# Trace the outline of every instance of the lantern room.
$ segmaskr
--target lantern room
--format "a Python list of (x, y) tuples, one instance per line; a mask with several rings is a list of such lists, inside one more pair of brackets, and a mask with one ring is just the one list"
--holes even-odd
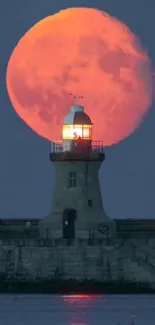
[(62, 134), (63, 141), (64, 145), (64, 150), (66, 151), (68, 146), (69, 150), (71, 149), (70, 144), (77, 146), (77, 142), (78, 144), (80, 139), (81, 143), (81, 146), (88, 145), (88, 143), (91, 144), (92, 136), (92, 123), (90, 118), (84, 111), (84, 107), (80, 105), (73, 105), (71, 108), (71, 112), (65, 117), (63, 125)]
[(63, 125), (63, 129), (62, 134), (63, 140), (72, 140), (80, 138), (86, 140), (91, 140), (92, 138), (92, 123), (88, 115), (84, 113), (84, 107), (79, 105), (75, 105), (71, 107), (71, 112), (65, 117)]

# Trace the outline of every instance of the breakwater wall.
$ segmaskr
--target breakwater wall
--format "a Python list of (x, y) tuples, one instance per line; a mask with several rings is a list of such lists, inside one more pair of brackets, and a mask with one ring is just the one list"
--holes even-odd
[(0, 239), (0, 277), (9, 280), (14, 279), (20, 281), (45, 281), (57, 279), (63, 280), (67, 280), (71, 279), (79, 282), (87, 280), (97, 281), (102, 283), (119, 281), (122, 280), (126, 281), (147, 282), (150, 286), (154, 286), (155, 278), (155, 240), (146, 241), (145, 239), (124, 240), (115, 238), (109, 242), (99, 239), (95, 241), (91, 241), (86, 239), (77, 239), (70, 241), (63, 239), (30, 239)]

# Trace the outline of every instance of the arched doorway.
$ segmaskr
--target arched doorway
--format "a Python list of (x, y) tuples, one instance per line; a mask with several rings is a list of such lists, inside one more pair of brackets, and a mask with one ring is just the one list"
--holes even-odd
[(63, 238), (71, 239), (75, 238), (75, 222), (77, 215), (77, 213), (75, 209), (65, 209), (63, 213)]

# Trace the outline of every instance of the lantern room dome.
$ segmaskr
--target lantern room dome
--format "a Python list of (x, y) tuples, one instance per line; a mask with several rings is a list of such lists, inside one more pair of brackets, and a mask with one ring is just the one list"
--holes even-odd
[(84, 111), (84, 107), (80, 105), (74, 105), (72, 106), (71, 107), (71, 112), (65, 117), (64, 122), (63, 124), (72, 125), (92, 125), (91, 119), (90, 118)]

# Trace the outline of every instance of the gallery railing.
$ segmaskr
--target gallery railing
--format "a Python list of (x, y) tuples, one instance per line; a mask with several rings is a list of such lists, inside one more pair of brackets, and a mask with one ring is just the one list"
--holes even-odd
[[(63, 142), (62, 140), (58, 140), (58, 141), (51, 142), (51, 153), (58, 153), (66, 151), (71, 151), (72, 144), (69, 140), (69, 142)], [(102, 141), (92, 141), (90, 146), (89, 147), (85, 146), (82, 145), (82, 142), (80, 146), (78, 146), (78, 150), (80, 147), (81, 151), (85, 151), (89, 149), (90, 150), (94, 152), (103, 153), (104, 151), (104, 146)]]

